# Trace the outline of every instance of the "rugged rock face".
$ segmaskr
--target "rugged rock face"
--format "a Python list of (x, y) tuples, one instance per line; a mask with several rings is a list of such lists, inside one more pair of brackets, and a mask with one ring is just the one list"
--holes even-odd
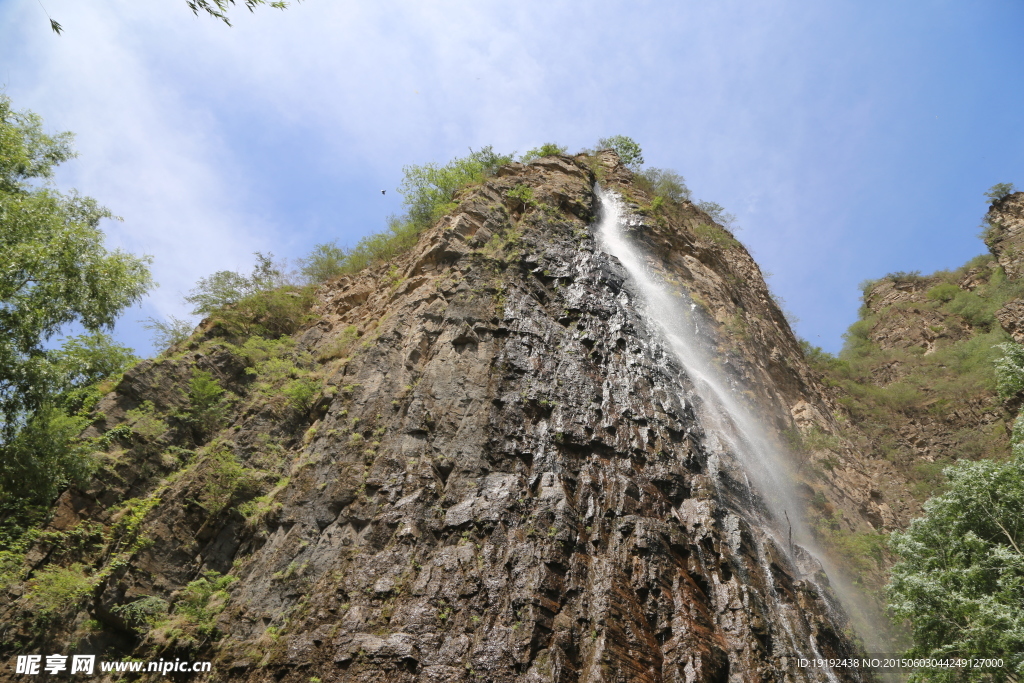
[[(289, 343), (224, 339), (211, 325), (181, 353), (137, 366), (102, 403), (95, 433), (109, 435), (103, 466), (87, 490), (68, 490), (58, 502), (49, 530), (26, 555), (26, 580), (12, 583), (0, 610), (2, 653), (81, 651), (121, 658), (214, 660), (212, 679), (260, 681), (826, 681), (823, 671), (798, 667), (798, 657), (853, 655), (844, 619), (815, 560), (798, 547), (789, 554), (761, 527), (735, 482), (713, 482), (701, 426), (688, 399), (689, 381), (641, 319), (625, 271), (594, 243), (595, 178), (620, 189), (643, 219), (635, 234), (660, 270), (687, 287), (717, 325), (723, 364), (744, 381), (776, 429), (833, 430), (833, 404), (804, 362), (799, 347), (747, 252), (692, 204), (657, 208), (608, 152), (590, 168), (584, 158), (548, 157), (528, 165), (513, 164), (459, 198), (458, 210), (423, 235), (417, 247), (388, 265), (326, 284), (318, 293), (314, 320)], [(871, 502), (871, 469), (850, 456), (816, 492), (855, 512)], [(207, 371), (229, 394), (200, 415), (194, 378)], [(84, 587), (60, 607), (45, 602), (44, 590), (61, 571)]]
[[(897, 273), (877, 281), (865, 293), (860, 332), (876, 355), (864, 361), (869, 371), (866, 387), (890, 390), (884, 433), (874, 444), (858, 443), (856, 458), (863, 463), (872, 461), (888, 475), (876, 490), (888, 515), (877, 515), (878, 510), (864, 510), (875, 527), (886, 531), (903, 527), (921, 511), (922, 491), (935, 489), (920, 480), (928, 474), (937, 479), (943, 464), (962, 458), (998, 458), (1008, 456), (1010, 428), (1019, 407), (1019, 399), (1005, 405), (995, 394), (992, 370), (993, 346), (1010, 338), (1019, 343), (1024, 341), (1024, 304), (1020, 265), (1024, 238), (1024, 193), (1015, 193), (993, 203), (985, 219), (989, 226), (985, 238), (993, 258), (978, 257), (957, 271), (923, 276), (913, 273)], [(828, 390), (835, 399), (841, 399), (843, 391)], [(916, 478), (918, 494), (910, 490)], [(864, 423), (852, 431), (864, 431)]]
[(1018, 192), (1007, 196), (993, 203), (986, 217), (986, 222), (992, 227), (986, 241), (999, 264), (1011, 279), (1020, 279), (1024, 272), (1024, 220), (1024, 193)]

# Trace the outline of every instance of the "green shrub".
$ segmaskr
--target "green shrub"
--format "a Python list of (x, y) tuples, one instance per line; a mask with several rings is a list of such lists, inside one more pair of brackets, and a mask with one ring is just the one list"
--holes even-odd
[(186, 616), (203, 631), (208, 631), (212, 629), (214, 618), (222, 611), (229, 596), (227, 588), (238, 579), (229, 575), (225, 576), (215, 571), (210, 570), (205, 573), (203, 577), (189, 583), (181, 593), (174, 606), (175, 613)]
[(275, 510), (279, 510), (283, 505), (279, 502), (274, 500), (275, 495), (282, 490), (288, 485), (290, 480), (287, 476), (277, 481), (274, 487), (268, 494), (258, 497), (239, 505), (238, 510), (246, 519), (249, 524), (255, 525), (261, 522), (264, 518)]
[(154, 406), (151, 401), (145, 401), (141, 406), (126, 413), (126, 420), (132, 432), (147, 441), (154, 441), (165, 433), (168, 428), (167, 424), (156, 415)]
[(538, 205), (534, 197), (532, 188), (523, 184), (518, 184), (513, 188), (505, 192), (505, 196), (510, 199), (520, 202), (525, 207), (532, 207)]
[(277, 289), (256, 292), (241, 299), (231, 306), (219, 310), (211, 314), (211, 318), (222, 326), (229, 335), (240, 337), (247, 337), (257, 335), (275, 338), (292, 334), (311, 320), (309, 312), (313, 302), (313, 289), (309, 287), (297, 287), (288, 285)]
[[(383, 232), (369, 235), (363, 238), (351, 249), (346, 249), (333, 242), (318, 244), (309, 255), (299, 260), (300, 272), (308, 285), (315, 285), (338, 276), (356, 273), (369, 266), (390, 260), (415, 245), (421, 232), (455, 207), (454, 199), (457, 192), (469, 186), (482, 182), (499, 168), (513, 160), (512, 155), (499, 155), (488, 146), (463, 157), (454, 159), (443, 166), (431, 163), (405, 166), (403, 181), (399, 188), (407, 213), (403, 216), (390, 216), (387, 220), (388, 229)], [(545, 145), (526, 154), (563, 154), (565, 149), (552, 145)], [(232, 277), (227, 284), (231, 285), (237, 281)]]
[(308, 377), (296, 379), (287, 384), (282, 391), (283, 395), (287, 397), (291, 406), (302, 415), (307, 415), (312, 408), (320, 394), (321, 385), (320, 382)]
[(803, 443), (809, 450), (816, 451), (838, 451), (842, 444), (840, 438), (813, 425), (803, 437)]
[(318, 284), (345, 273), (346, 254), (345, 250), (338, 246), (336, 242), (331, 242), (316, 245), (311, 253), (303, 258), (299, 259), (300, 272), (308, 284)]
[(724, 229), (714, 224), (699, 223), (694, 229), (695, 235), (702, 240), (710, 242), (723, 249), (735, 248), (740, 246), (740, 243), (730, 234)]
[(876, 401), (883, 406), (892, 410), (905, 411), (915, 407), (923, 401), (925, 396), (918, 388), (906, 382), (894, 382), (886, 386), (878, 388), (875, 392)]
[(971, 259), (966, 263), (955, 271), (954, 275), (958, 280), (971, 271), (991, 266), (996, 259), (991, 253), (984, 253), (976, 256)]
[(735, 216), (726, 212), (724, 207), (714, 202), (706, 201), (698, 201), (695, 206), (708, 215), (715, 223), (730, 226), (735, 222)]
[(24, 554), (6, 550), (0, 550), (0, 594), (5, 593), (7, 589), (21, 581), (25, 573), (24, 560)]
[(898, 271), (888, 274), (883, 278), (889, 280), (897, 285), (910, 284), (916, 284), (927, 280), (928, 278), (921, 275), (921, 271), (918, 270), (914, 271)]
[(72, 482), (82, 483), (90, 476), (96, 466), (89, 443), (77, 438), (90, 422), (86, 418), (69, 415), (53, 405), (42, 405), (22, 426), (12, 440), (4, 444), (3, 457), (0, 461), (0, 505), (10, 504), (16, 507), (39, 504), (49, 505), (63, 488)]
[(112, 529), (113, 537), (117, 539), (112, 548), (113, 552), (127, 552), (132, 553), (147, 544), (146, 540), (140, 536), (142, 525), (149, 512), (162, 502), (159, 497), (154, 496), (144, 499), (134, 498), (127, 500), (119, 506), (118, 510), (114, 511), (118, 518)]
[(191, 428), (195, 437), (200, 440), (207, 438), (221, 426), (225, 418), (228, 406), (225, 397), (225, 391), (208, 371), (195, 370), (190, 380), (187, 394), (189, 402), (188, 407), (183, 411), (178, 413), (178, 417)]
[(345, 327), (339, 335), (327, 345), (317, 352), (317, 359), (321, 362), (344, 357), (351, 346), (359, 337), (359, 329), (354, 325), (350, 325)]
[(97, 577), (88, 575), (86, 566), (79, 564), (75, 564), (67, 568), (56, 566), (50, 566), (38, 572), (30, 583), (29, 599), (39, 614), (46, 617), (74, 609), (92, 592), (97, 582)]
[(997, 393), (1003, 399), (1011, 398), (1024, 390), (1024, 347), (1019, 344), (1007, 342), (996, 346), (1003, 354), (994, 362)]
[(960, 291), (946, 306), (947, 310), (962, 317), (971, 326), (985, 330), (989, 329), (995, 321), (992, 304), (984, 300), (975, 293), (967, 291)]
[(273, 337), (291, 334), (308, 321), (308, 313), (313, 301), (312, 287), (299, 287), (289, 283), (280, 266), (274, 263), (272, 256), (256, 252), (257, 263), (249, 276), (232, 271), (220, 271), (200, 280), (185, 301), (193, 305), (193, 314), (208, 315), (230, 335), (247, 337), (256, 334)]
[(126, 370), (139, 361), (130, 348), (118, 344), (106, 334), (98, 333), (69, 337), (53, 355), (65, 388), (57, 403), (67, 414), (87, 416), (103, 396), (110, 391)]
[(835, 373), (840, 372), (846, 363), (835, 356), (825, 351), (820, 347), (814, 346), (806, 340), (800, 339), (799, 342), (804, 358), (812, 368), (824, 374)]
[[(1024, 674), (1024, 553), (1020, 552), (1024, 541), (1024, 460), (1018, 458), (1006, 463), (963, 461), (944, 471), (949, 481), (948, 491), (924, 504), (925, 516), (913, 521), (906, 532), (892, 534), (891, 546), (901, 559), (892, 569), (888, 591), (890, 608), (897, 618), (909, 620), (914, 644), (907, 656), (938, 657), (1002, 658), (1005, 665), (988, 678), (979, 672), (969, 680), (1015, 680)], [(965, 680), (956, 669), (945, 671), (931, 669), (927, 680)]]
[(206, 572), (202, 577), (189, 583), (176, 594), (171, 617), (164, 619), (157, 617), (155, 633), (150, 635), (155, 642), (167, 641), (195, 645), (208, 640), (216, 640), (219, 635), (216, 625), (216, 618), (224, 609), (230, 596), (228, 589), (237, 579), (231, 575), (225, 576), (212, 570)]
[(148, 632), (151, 628), (164, 622), (167, 617), (169, 606), (167, 601), (157, 596), (147, 596), (130, 602), (114, 606), (111, 611), (120, 617), (140, 634)]
[(174, 347), (190, 338), (196, 325), (191, 321), (173, 316), (168, 316), (167, 320), (161, 320), (151, 317), (143, 321), (143, 327), (153, 333), (153, 342), (155, 347), (159, 349), (166, 349)]
[(873, 321), (869, 319), (861, 319), (854, 322), (843, 335), (844, 345), (840, 357), (862, 357), (870, 353), (874, 346), (869, 337)]
[(421, 166), (408, 166), (403, 169), (404, 179), (399, 189), (404, 198), (409, 222), (417, 229), (421, 230), (429, 226), (454, 207), (453, 201), (457, 192), (467, 186), (481, 182), (502, 166), (512, 161), (512, 156), (496, 154), (491, 147), (487, 146), (478, 151), (471, 150), (467, 157), (457, 158), (442, 166), (431, 163)]
[(685, 184), (685, 178), (672, 170), (653, 168), (647, 168), (634, 177), (634, 183), (642, 190), (657, 197), (662, 197), (677, 202), (687, 201), (691, 199), (691, 192)]
[(184, 301), (194, 306), (193, 314), (208, 314), (238, 302), (255, 293), (270, 290), (285, 284), (285, 279), (280, 267), (273, 262), (273, 255), (255, 252), (257, 262), (251, 274), (246, 276), (233, 271), (220, 271), (200, 280)]
[(953, 284), (947, 283), (941, 283), (928, 290), (926, 296), (931, 300), (945, 303), (953, 300), (960, 292), (960, 288)]
[(236, 498), (249, 499), (257, 493), (261, 480), (258, 471), (241, 466), (232, 452), (223, 450), (210, 454), (204, 463), (202, 469), (205, 481), (203, 494), (200, 502), (209, 512), (211, 516), (216, 516), (233, 503)]
[(1013, 183), (998, 183), (985, 192), (984, 195), (989, 201), (993, 203), (1008, 196), (1017, 191)]
[(520, 157), (521, 163), (528, 163), (541, 158), (549, 156), (565, 155), (567, 152), (567, 148), (553, 143), (545, 143), (539, 147), (528, 151)]
[(295, 339), (288, 337), (283, 337), (276, 339), (268, 339), (260, 337), (250, 337), (240, 348), (241, 355), (249, 367), (253, 369), (252, 374), (260, 374), (264, 373), (263, 364), (271, 360), (283, 358), (291, 353), (295, 347)]

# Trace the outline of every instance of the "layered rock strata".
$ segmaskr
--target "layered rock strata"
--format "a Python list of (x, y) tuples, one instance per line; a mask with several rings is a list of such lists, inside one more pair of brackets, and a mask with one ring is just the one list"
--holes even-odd
[[(832, 429), (832, 410), (748, 253), (693, 204), (655, 207), (612, 154), (597, 159), (549, 157), (527, 165), (513, 164), (458, 198), (458, 207), (394, 262), (323, 285), (311, 320), (286, 353), (244, 347), (209, 324), (185, 351), (134, 367), (100, 406), (94, 433), (111, 435), (101, 470), (85, 490), (68, 490), (58, 502), (48, 531), (26, 556), (26, 580), (12, 584), (0, 612), (4, 656), (44, 650), (97, 652), (105, 659), (212, 659), (211, 681), (780, 681), (859, 680), (856, 674), (800, 668), (799, 656), (852, 656), (844, 619), (815, 560), (800, 548), (784, 548), (760, 522), (736, 477), (711, 466), (687, 378), (642, 319), (625, 270), (594, 245), (595, 180), (620, 188), (643, 218), (635, 234), (665, 275), (685, 286), (715, 322), (724, 369), (744, 381), (772, 429)], [(209, 372), (228, 393), (223, 420), (208, 434), (182, 419), (196, 371)], [(61, 566), (93, 583), (79, 601), (40, 620), (38, 577)], [(868, 498), (861, 485), (824, 486), (823, 492), (854, 511)], [(298, 377), (317, 383), (306, 402), (286, 399)], [(867, 482), (872, 473), (851, 461), (849, 481)]]

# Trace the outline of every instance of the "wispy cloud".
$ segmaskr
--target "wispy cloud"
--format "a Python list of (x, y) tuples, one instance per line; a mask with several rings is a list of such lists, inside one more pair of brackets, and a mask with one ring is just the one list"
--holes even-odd
[[(926, 69), (942, 46), (929, 43), (929, 31), (940, 31), (946, 40), (983, 31), (987, 19), (957, 21), (937, 10), (926, 17), (910, 8), (873, 9), (852, 1), (809, 7), (805, 3), (723, 0), (713, 3), (532, 1), (502, 4), (463, 0), (304, 1), (285, 11), (235, 12), (233, 28), (189, 13), (183, 1), (47, 0), (47, 9), (67, 30), (56, 38), (34, 0), (12, 0), (0, 7), (0, 54), (15, 105), (40, 112), (52, 128), (76, 130), (81, 158), (68, 166), (62, 181), (98, 198), (127, 220), (107, 227), (113, 244), (156, 256), (155, 273), (162, 285), (149, 304), (157, 314), (181, 314), (180, 293), (215, 269), (248, 267), (254, 249), (293, 256), (326, 239), (349, 242), (382, 226), (385, 214), (401, 209), (395, 188), (403, 165), (444, 159), (487, 144), (508, 152), (554, 140), (578, 149), (607, 134), (631, 134), (643, 144), (650, 164), (673, 167), (685, 174), (698, 196), (720, 202), (739, 216), (747, 240), (797, 313), (834, 342), (854, 312), (855, 283), (884, 262), (879, 239), (906, 250), (924, 217), (901, 204), (906, 191), (891, 186), (927, 153), (947, 164), (954, 161), (927, 138), (917, 106), (944, 91)], [(911, 184), (917, 198), (933, 190), (940, 165), (932, 161)], [(956, 97), (982, 86), (974, 72), (956, 74)], [(980, 66), (1001, 52), (983, 45), (971, 57)], [(964, 127), (951, 133), (967, 141), (981, 134)], [(836, 300), (848, 301), (849, 313), (836, 313)], [(941, 203), (927, 208), (929, 218), (942, 213)], [(879, 215), (896, 226), (873, 225)]]

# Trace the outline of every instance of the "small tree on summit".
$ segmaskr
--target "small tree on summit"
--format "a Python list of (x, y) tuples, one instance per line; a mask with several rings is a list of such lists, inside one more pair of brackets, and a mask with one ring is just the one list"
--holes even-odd
[(639, 172), (644, 163), (644, 160), (641, 147), (633, 139), (626, 136), (618, 135), (605, 138), (603, 138), (598, 141), (599, 148), (610, 149), (618, 155), (623, 164), (633, 172)]
[(994, 202), (1004, 198), (1009, 195), (1015, 193), (1016, 189), (1013, 183), (998, 183), (990, 188), (984, 195), (990, 202)]

